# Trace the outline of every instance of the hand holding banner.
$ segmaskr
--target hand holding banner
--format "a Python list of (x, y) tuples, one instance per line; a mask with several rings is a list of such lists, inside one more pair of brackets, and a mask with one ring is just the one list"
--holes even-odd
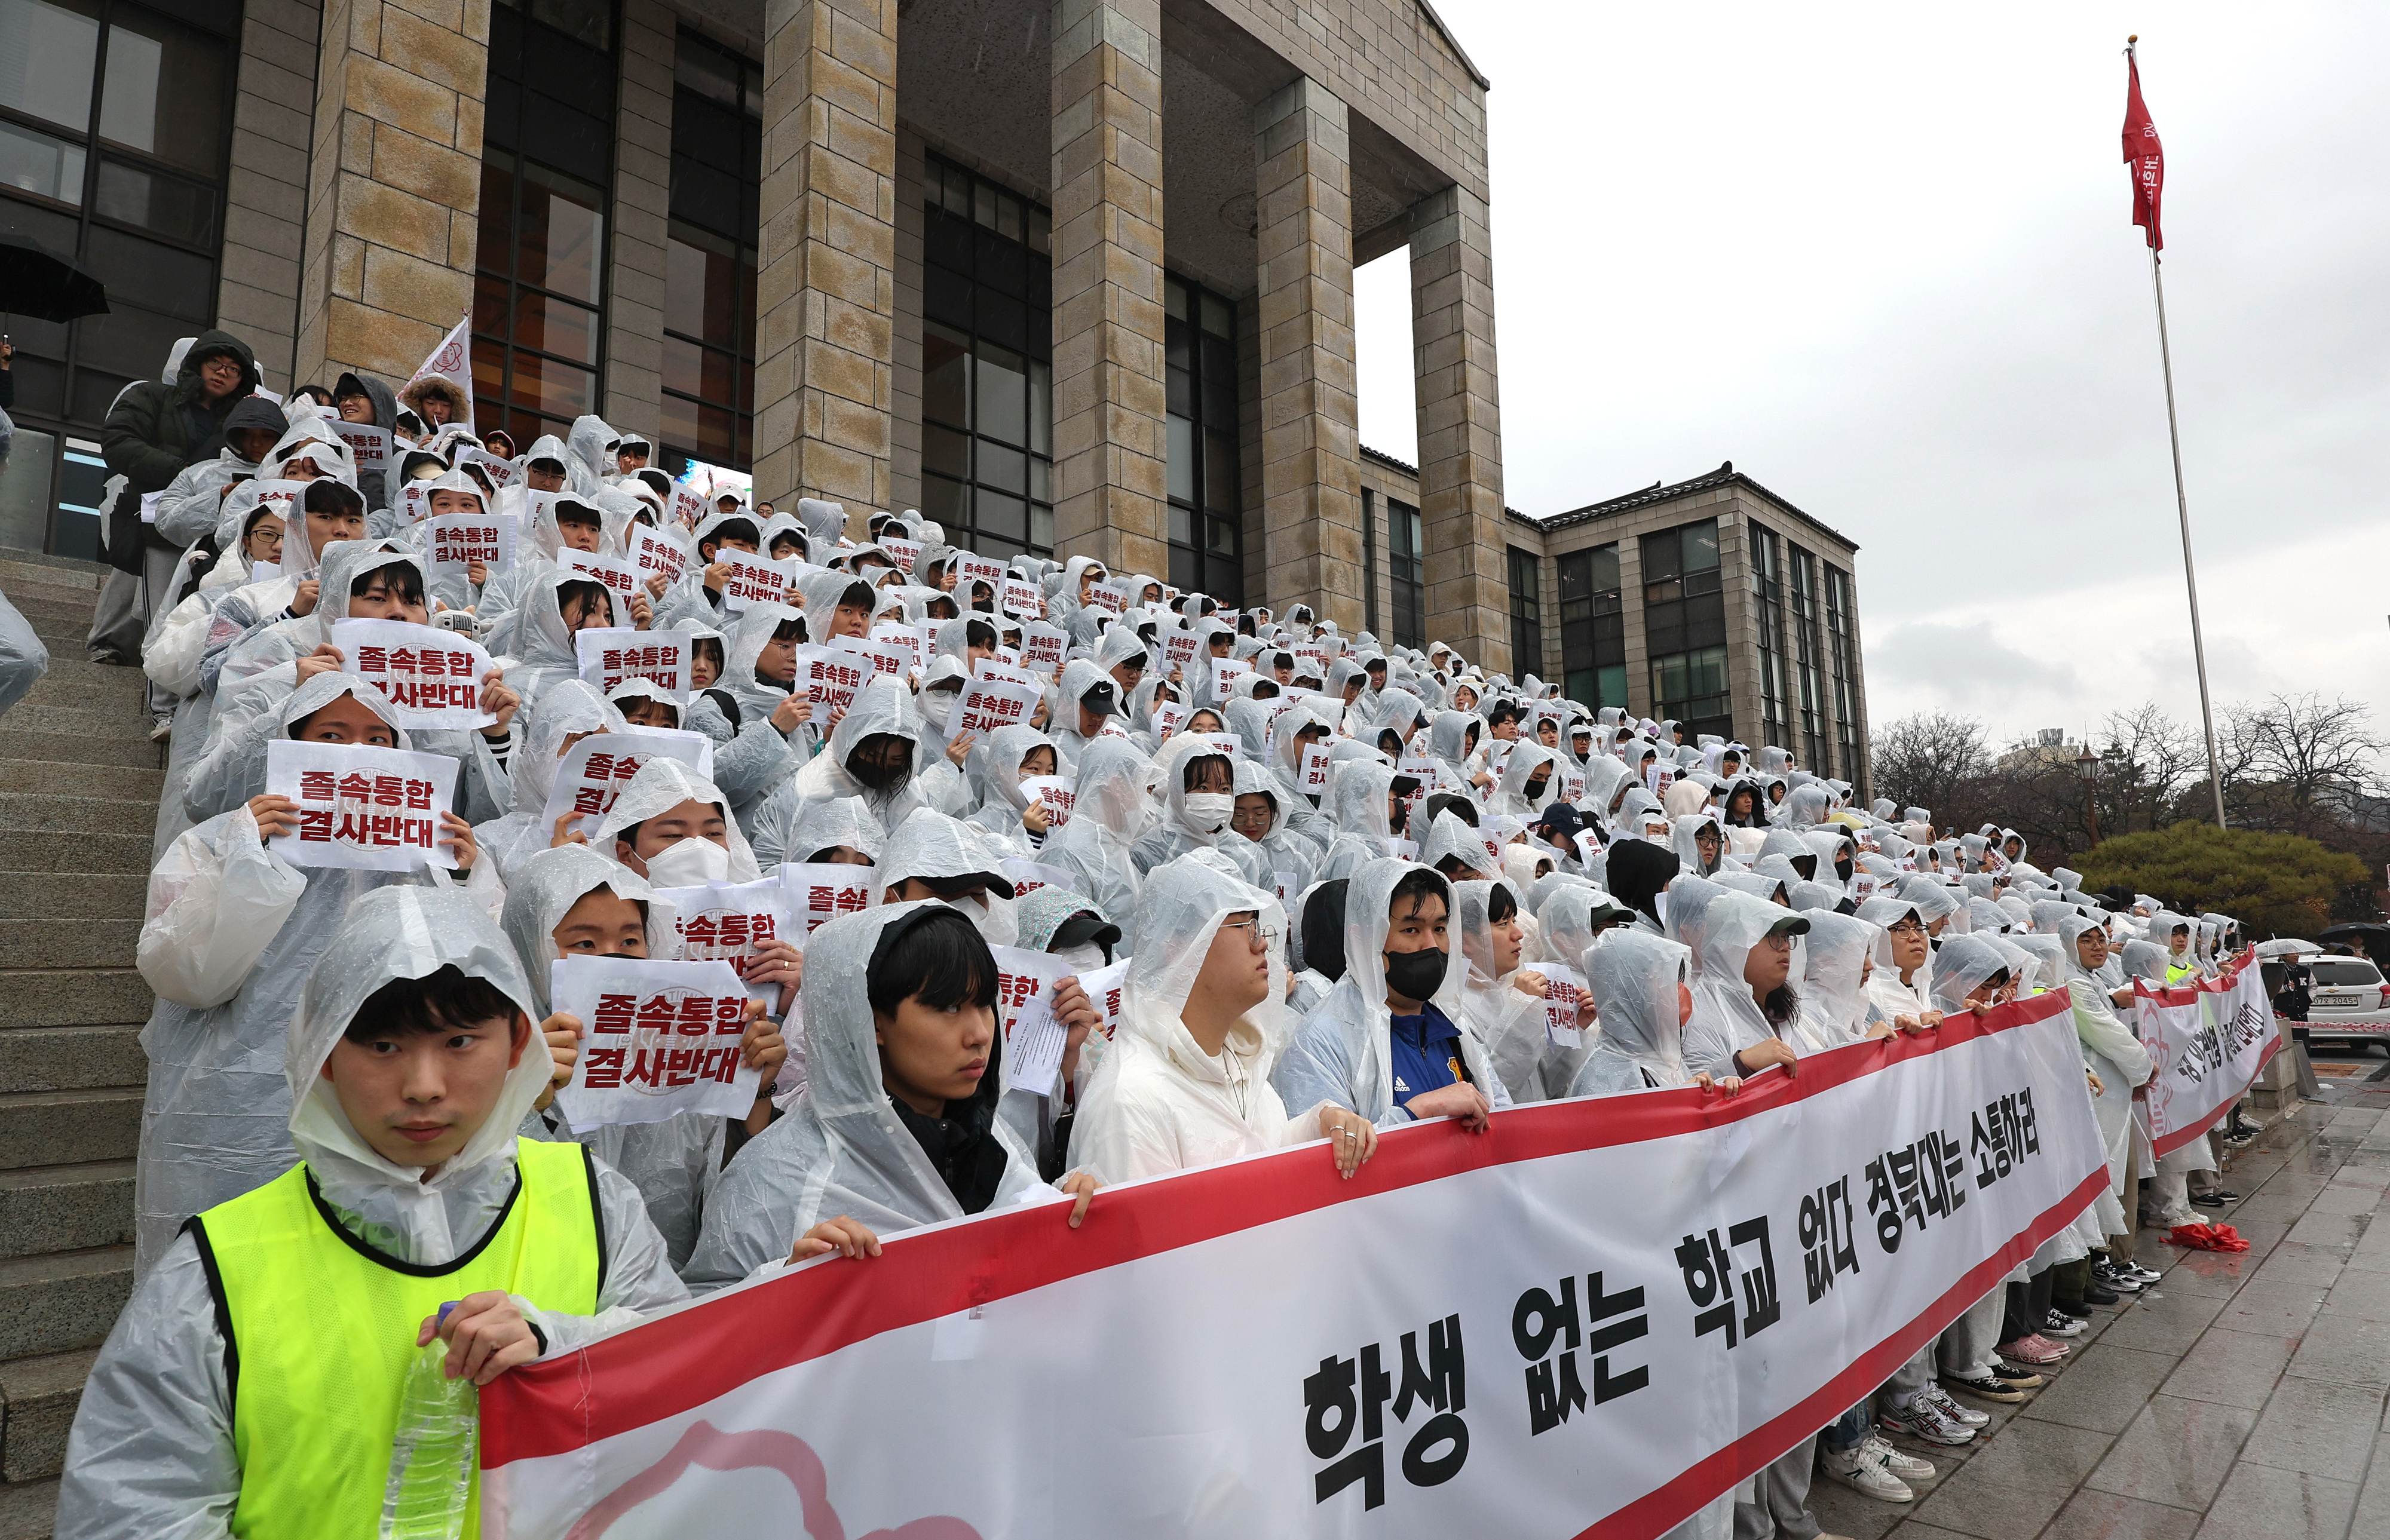
[(448, 865), (452, 857), (442, 816), (451, 811), (458, 761), (448, 755), (375, 747), (274, 738), (267, 741), (266, 792), (289, 799), (298, 809), (298, 827), (265, 841), (268, 848), (296, 866), (405, 872), (431, 864)]
[(332, 622), (332, 644), (341, 650), (348, 670), (379, 686), (395, 709), (401, 726), (430, 729), (482, 728), (495, 724), (495, 715), (481, 709), (484, 680), (497, 670), (489, 654), (475, 642), (451, 632), (402, 621), (342, 619)]
[(574, 955), (553, 963), (551, 996), (555, 1012), (577, 1018), (584, 1024), (585, 1046), (574, 1065), (572, 1081), (558, 1092), (558, 1100), (575, 1129), (660, 1122), (684, 1111), (701, 1116), (742, 1117), (755, 1102), (760, 1073), (740, 1061), (750, 995), (735, 969), (724, 961), (689, 962)]
[[(560, 759), (547, 801), (541, 813), (541, 828), (552, 839), (559, 832), (593, 836), (604, 815), (623, 789), (649, 760), (660, 755), (687, 764), (701, 776), (711, 776), (712, 742), (703, 734), (672, 729), (639, 728), (629, 732), (598, 732), (571, 746)], [(569, 813), (573, 821), (559, 831), (558, 824)]]

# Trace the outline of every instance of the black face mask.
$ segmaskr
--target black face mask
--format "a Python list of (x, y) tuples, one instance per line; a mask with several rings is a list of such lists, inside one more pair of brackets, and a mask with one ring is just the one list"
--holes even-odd
[(1442, 984), (1448, 960), (1448, 954), (1439, 949), (1428, 948), (1418, 952), (1384, 954), (1387, 965), (1386, 977), (1390, 993), (1413, 1000), (1427, 1001)]
[(903, 782), (909, 775), (910, 767), (900, 756), (885, 764), (876, 763), (864, 755), (858, 754), (850, 758), (847, 768), (855, 779), (870, 789), (883, 791), (891, 789)]
[(1536, 802), (1544, 797), (1548, 786), (1548, 777), (1529, 780), (1524, 789), (1525, 798), (1531, 804)]

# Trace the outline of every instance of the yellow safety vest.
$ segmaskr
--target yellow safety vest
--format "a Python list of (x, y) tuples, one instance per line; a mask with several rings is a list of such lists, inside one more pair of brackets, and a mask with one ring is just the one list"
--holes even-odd
[[(273, 1182), (190, 1220), (215, 1300), (234, 1405), (233, 1432), (243, 1483), (230, 1529), (236, 1536), (372, 1536), (380, 1522), (404, 1381), (422, 1320), (445, 1303), (485, 1290), (517, 1294), (559, 1314), (595, 1315), (605, 1265), (596, 1171), (582, 1145), (517, 1140), (518, 1186), (496, 1226), (473, 1251), (443, 1266), (412, 1265), (380, 1254), (336, 1225), (303, 1162)], [(479, 1534), (478, 1471), (464, 1534)]]

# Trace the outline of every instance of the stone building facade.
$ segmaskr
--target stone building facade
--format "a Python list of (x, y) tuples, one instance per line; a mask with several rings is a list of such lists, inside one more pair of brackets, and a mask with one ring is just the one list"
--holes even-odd
[(213, 323), (251, 340), (275, 391), (358, 369), (403, 380), (460, 316), (473, 316), (476, 417), (525, 441), (588, 411), (658, 440), (669, 461), (752, 469), (764, 497), (832, 496), (854, 511), (917, 506), (987, 549), (1089, 554), (1251, 603), (1304, 603), (1356, 627), (1368, 608), (1354, 359), (1354, 264), (1408, 250), (1421, 462), (1416, 495), (1427, 624), (1489, 667), (1507, 667), (1510, 635), (1486, 163), (1487, 83), (1426, 0), (0, 0), (30, 36), (77, 38), (68, 86), (0, 93), (11, 161), (0, 178), (0, 226), (80, 256), (110, 284), (114, 314), (59, 327), (18, 322), (19, 455), (0, 494), (0, 543), (83, 555), (96, 543), (96, 430), (117, 390), (159, 367), (173, 340)]

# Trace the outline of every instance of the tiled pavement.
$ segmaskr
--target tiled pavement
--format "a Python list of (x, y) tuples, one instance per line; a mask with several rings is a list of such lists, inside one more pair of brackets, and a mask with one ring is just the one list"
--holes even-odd
[(2165, 1275), (2149, 1292), (2094, 1317), (2065, 1363), (2023, 1405), (1993, 1407), (1958, 1397), (1994, 1420), (1959, 1451), (1896, 1440), (1940, 1470), (1909, 1505), (1882, 1504), (1818, 1476), (1809, 1500), (1827, 1531), (1864, 1540), (2390, 1540), (2390, 1438), (2384, 1400), (2390, 1388), (2390, 1111), (2360, 1105), (2306, 1104), (2233, 1158), (2223, 1182), (2245, 1198), (2220, 1215), (2253, 1244), (2245, 1254), (2178, 1251), (2151, 1228), (2139, 1234), (2140, 1261)]

